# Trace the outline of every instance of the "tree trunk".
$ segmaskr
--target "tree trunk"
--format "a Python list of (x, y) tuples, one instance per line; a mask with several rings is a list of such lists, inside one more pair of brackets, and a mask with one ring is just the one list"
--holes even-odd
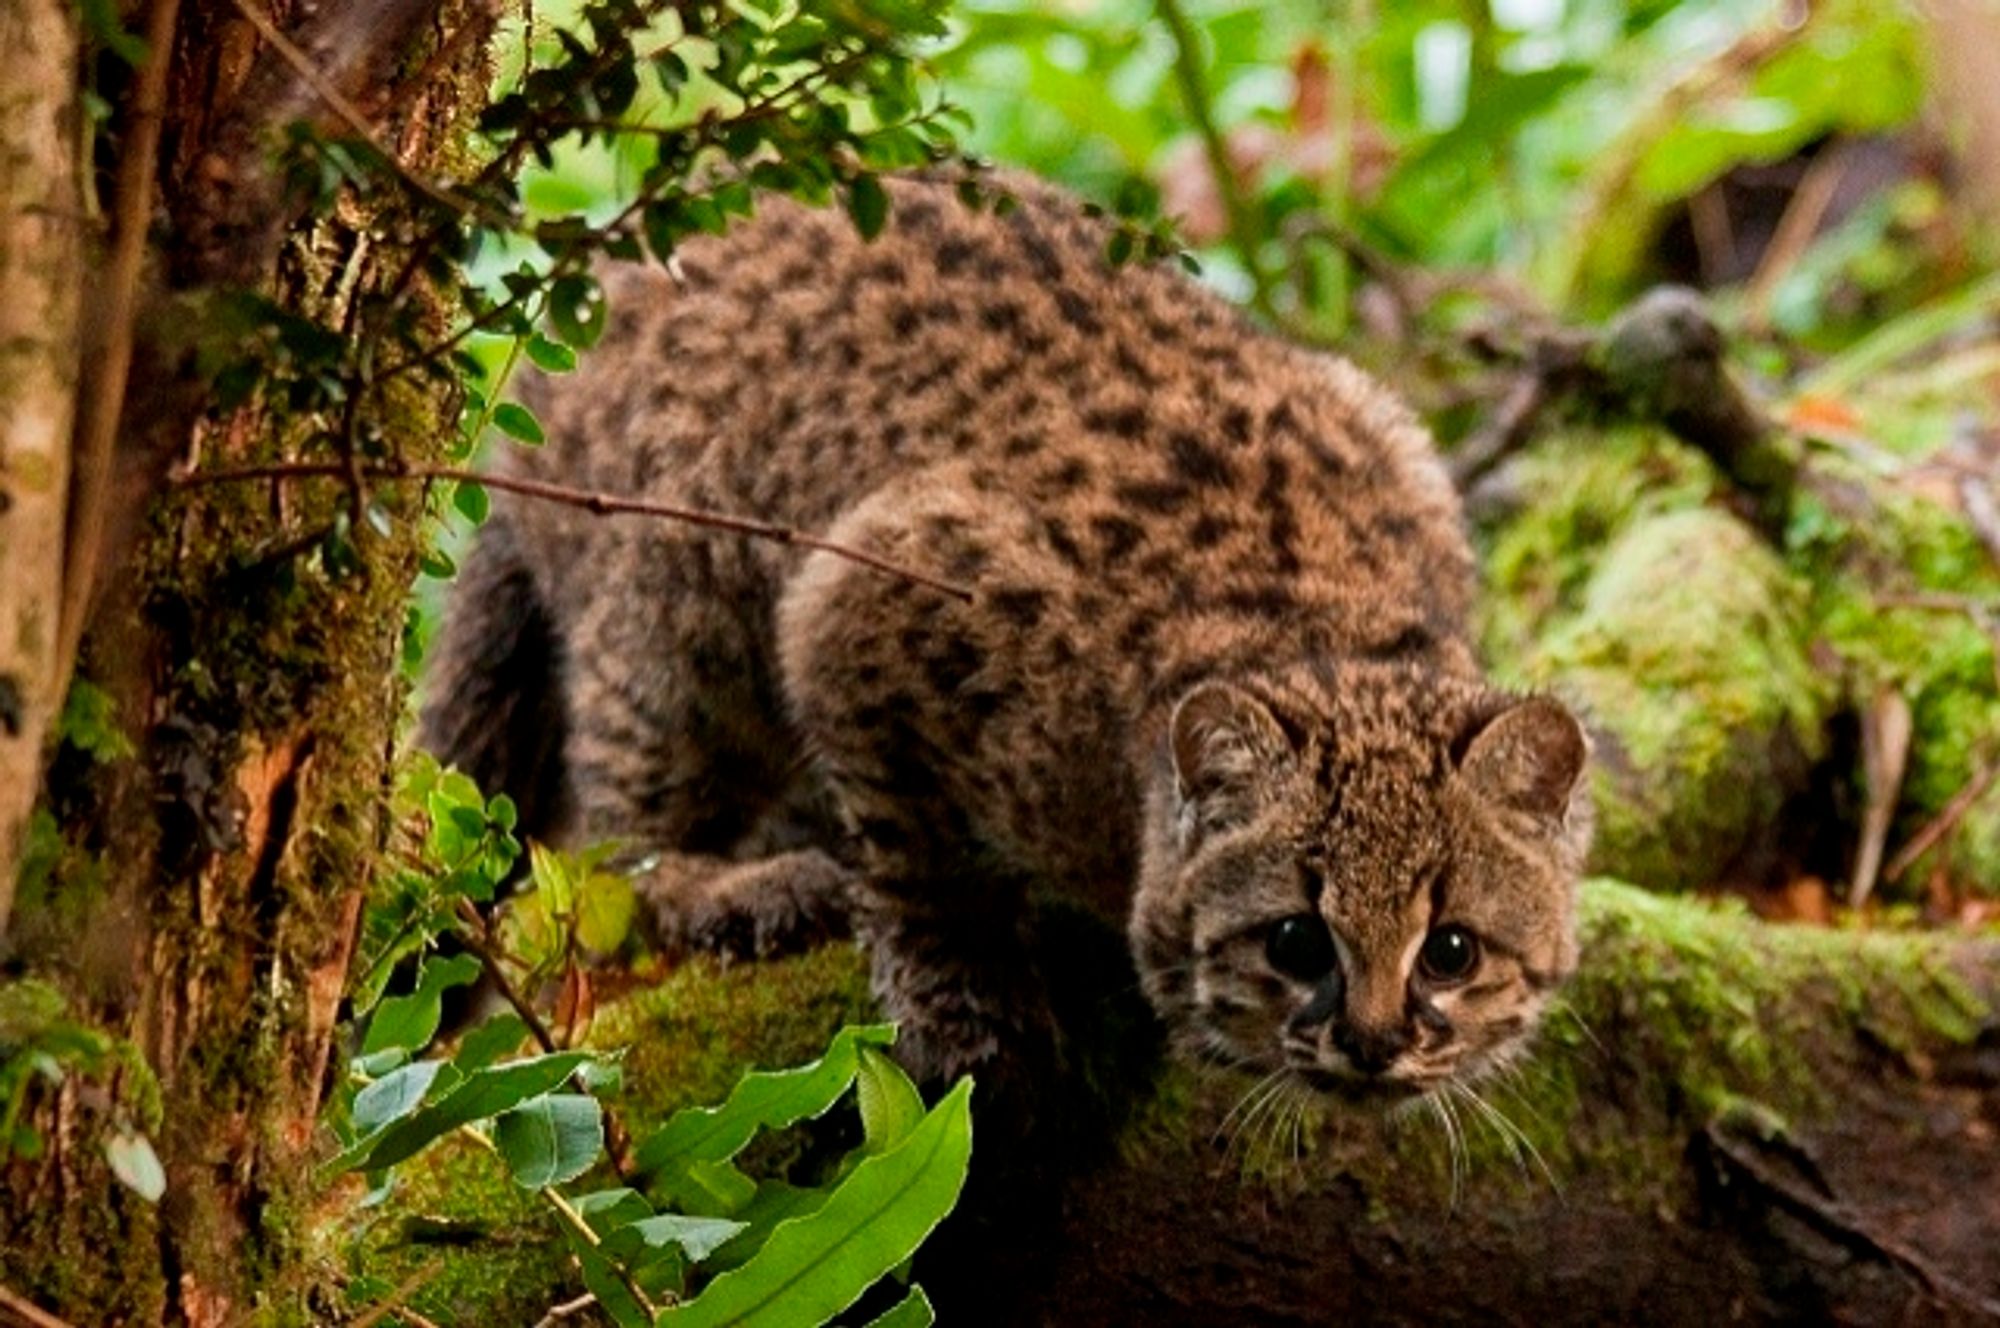
[[(258, 407), (216, 416), (188, 356), (165, 334), (190, 317), (183, 299), (221, 284), (248, 284), (325, 327), (347, 328), (356, 299), (397, 270), (355, 210), (303, 225), (265, 169), (270, 131), (322, 108), (229, 0), (182, 0), (159, 188), (134, 214), (163, 236), (141, 311), (106, 524), (115, 537), (119, 506), (149, 511), (101, 591), (79, 669), (114, 705), (96, 740), (62, 750), (46, 788), (62, 842), (38, 844), (5, 938), (13, 983), (0, 983), (0, 1091), (13, 1082), (38, 1144), (0, 1169), (0, 1289), (79, 1325), (328, 1320), (329, 1266), (313, 1258), (311, 1147), (360, 908), (385, 832), (388, 759), (404, 696), (396, 667), (423, 525), (413, 498), (387, 535), (356, 532), (363, 571), (337, 574), (316, 559), (316, 539), (349, 500), (337, 483), (208, 487), (153, 501), (165, 458), (252, 462), (284, 457), (313, 425)], [(486, 100), (485, 5), (425, 2), (323, 5), (319, 29), (293, 35), (333, 82), (377, 117), (377, 134), (419, 172), (457, 149), (456, 135)], [(37, 63), (73, 96), (77, 62), (60, 46), (71, 5), (8, 6), (0, 61)], [(404, 387), (380, 424), (400, 456), (429, 460), (454, 430), (457, 403), (444, 388)], [(6, 377), (48, 399), (42, 431), (67, 444), (60, 349), (75, 350), (73, 305), (42, 299), (72, 324), (39, 319), (41, 378)], [(46, 277), (54, 266), (18, 272), (12, 173), (0, 316), (34, 312), (7, 282)], [(73, 192), (79, 157), (72, 137), (34, 134), (44, 172)], [(23, 1046), (63, 1064), (61, 1081), (4, 1075)], [(31, 764), (43, 744), (26, 733), (7, 735), (0, 757)], [(147, 1199), (143, 1139), (158, 1153), (165, 1192)], [(8, 417), (8, 484), (17, 501), (19, 412)], [(12, 570), (0, 582), (0, 609), (14, 613)]]
[(20, 0), (0, 10), (0, 103), (10, 130), (0, 152), (0, 933), (4, 935), (35, 798), (44, 743), (60, 703), (56, 676), (70, 443), (76, 393), (83, 220), (77, 186), (76, 10), (67, 0)]

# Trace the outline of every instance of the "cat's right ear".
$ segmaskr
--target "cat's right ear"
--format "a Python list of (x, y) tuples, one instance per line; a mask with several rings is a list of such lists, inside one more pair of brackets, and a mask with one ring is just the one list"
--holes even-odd
[(1205, 837), (1251, 820), (1268, 799), (1282, 769), (1295, 758), (1292, 746), (1268, 706), (1250, 694), (1229, 684), (1212, 682), (1197, 687), (1177, 704), (1170, 725), (1169, 745), (1180, 803), (1179, 827), (1183, 851), (1189, 851)]

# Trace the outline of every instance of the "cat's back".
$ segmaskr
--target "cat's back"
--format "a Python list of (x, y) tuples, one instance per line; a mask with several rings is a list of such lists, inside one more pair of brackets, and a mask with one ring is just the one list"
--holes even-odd
[[(553, 480), (746, 514), (818, 532), (899, 476), (922, 470), (1031, 511), (1042, 537), (1071, 572), (1157, 621), (1163, 598), (1185, 618), (1316, 619), (1390, 638), (1418, 611), (1444, 634), (1456, 634), (1472, 585), (1455, 499), (1421, 430), (1387, 394), (1342, 360), (1301, 350), (1252, 328), (1235, 309), (1167, 263), (1111, 263), (1112, 226), (1054, 188), (1011, 174), (981, 180), (978, 206), (967, 204), (959, 179), (921, 175), (888, 181), (891, 208), (884, 232), (866, 241), (843, 213), (771, 198), (727, 235), (686, 243), (672, 270), (630, 267), (609, 277), (610, 331), (577, 373), (533, 390), (552, 442), (511, 464)], [(551, 539), (569, 540), (591, 517), (545, 510), (530, 516)], [(752, 562), (782, 576), (795, 554), (764, 548)], [(1369, 608), (1400, 604), (1386, 619)]]

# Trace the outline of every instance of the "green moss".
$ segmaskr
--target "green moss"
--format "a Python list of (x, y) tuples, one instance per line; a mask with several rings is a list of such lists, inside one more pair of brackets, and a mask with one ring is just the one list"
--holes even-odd
[(537, 1322), (549, 1307), (581, 1293), (556, 1216), (544, 1201), (514, 1183), (491, 1152), (454, 1136), (427, 1151), (417, 1164), (402, 1167), (390, 1199), (380, 1206), (356, 1209), (352, 1186), (328, 1197), (329, 1209), (339, 1216), (322, 1257), (346, 1284), (350, 1312), (362, 1312), (408, 1278), (436, 1269), (406, 1303), (439, 1325), (528, 1324)]
[(1482, 599), (1481, 636), (1490, 662), (1502, 679), (1518, 678), (1520, 665), (1544, 630), (1577, 608), (1603, 548), (1633, 521), (1655, 514), (1701, 506), (1716, 491), (1719, 480), (1707, 459), (1660, 429), (1629, 425), (1591, 433), (1579, 429), (1543, 440), (1519, 465), (1520, 512), (1482, 542), (1488, 592)]
[[(1903, 842), (1936, 816), (2000, 750), (2000, 684), (1991, 616), (2000, 612), (2000, 569), (1956, 512), (1924, 496), (1875, 484), (1836, 458), (1822, 462), (1820, 492), (1804, 497), (1788, 538), (1791, 556), (1814, 588), (1811, 612), (1819, 637), (1842, 664), (1850, 706), (1862, 709), (1884, 690), (1895, 690), (1909, 702), (1912, 713), (1912, 743), (1891, 844)], [(1932, 865), (1945, 866), (1960, 889), (2000, 896), (2000, 791), (1974, 804), (1955, 829), (1899, 886), (1904, 897), (1918, 893)], [(1857, 806), (1864, 794), (1858, 771), (1851, 779)]]
[(1599, 826), (1592, 860), (1596, 868), (1659, 889), (1689, 888), (1713, 882), (1771, 822), (1822, 752), (1824, 719), (1832, 694), (1805, 651), (1804, 594), (1767, 547), (1739, 521), (1714, 509), (1698, 508), (1635, 520), (1604, 552), (1574, 614), (1548, 634), (1522, 665), (1525, 678), (1576, 703), (1600, 738), (1593, 775)]
[(634, 1131), (643, 1131), (682, 1107), (721, 1101), (746, 1069), (791, 1066), (817, 1058), (841, 1025), (878, 1018), (868, 993), (865, 963), (857, 949), (830, 945), (800, 956), (762, 964), (726, 966), (701, 958), (677, 967), (657, 986), (632, 996), (601, 1016), (592, 1038), (600, 1047), (625, 1046), (625, 1085), (619, 1108)]

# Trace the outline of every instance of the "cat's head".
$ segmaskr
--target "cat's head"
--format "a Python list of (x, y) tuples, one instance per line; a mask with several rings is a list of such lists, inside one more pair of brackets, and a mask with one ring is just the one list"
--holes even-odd
[(1131, 923), (1134, 954), (1148, 995), (1184, 1049), (1260, 1072), (1287, 1069), (1321, 1090), (1352, 1099), (1407, 1097), (1499, 1066), (1524, 1045), (1551, 994), (1575, 966), (1574, 893), (1590, 831), (1582, 778), (1589, 744), (1576, 720), (1553, 699), (1507, 697), (1452, 676), (1363, 668), (1296, 679), (1201, 684), (1173, 709), (1151, 784), (1141, 880)]

